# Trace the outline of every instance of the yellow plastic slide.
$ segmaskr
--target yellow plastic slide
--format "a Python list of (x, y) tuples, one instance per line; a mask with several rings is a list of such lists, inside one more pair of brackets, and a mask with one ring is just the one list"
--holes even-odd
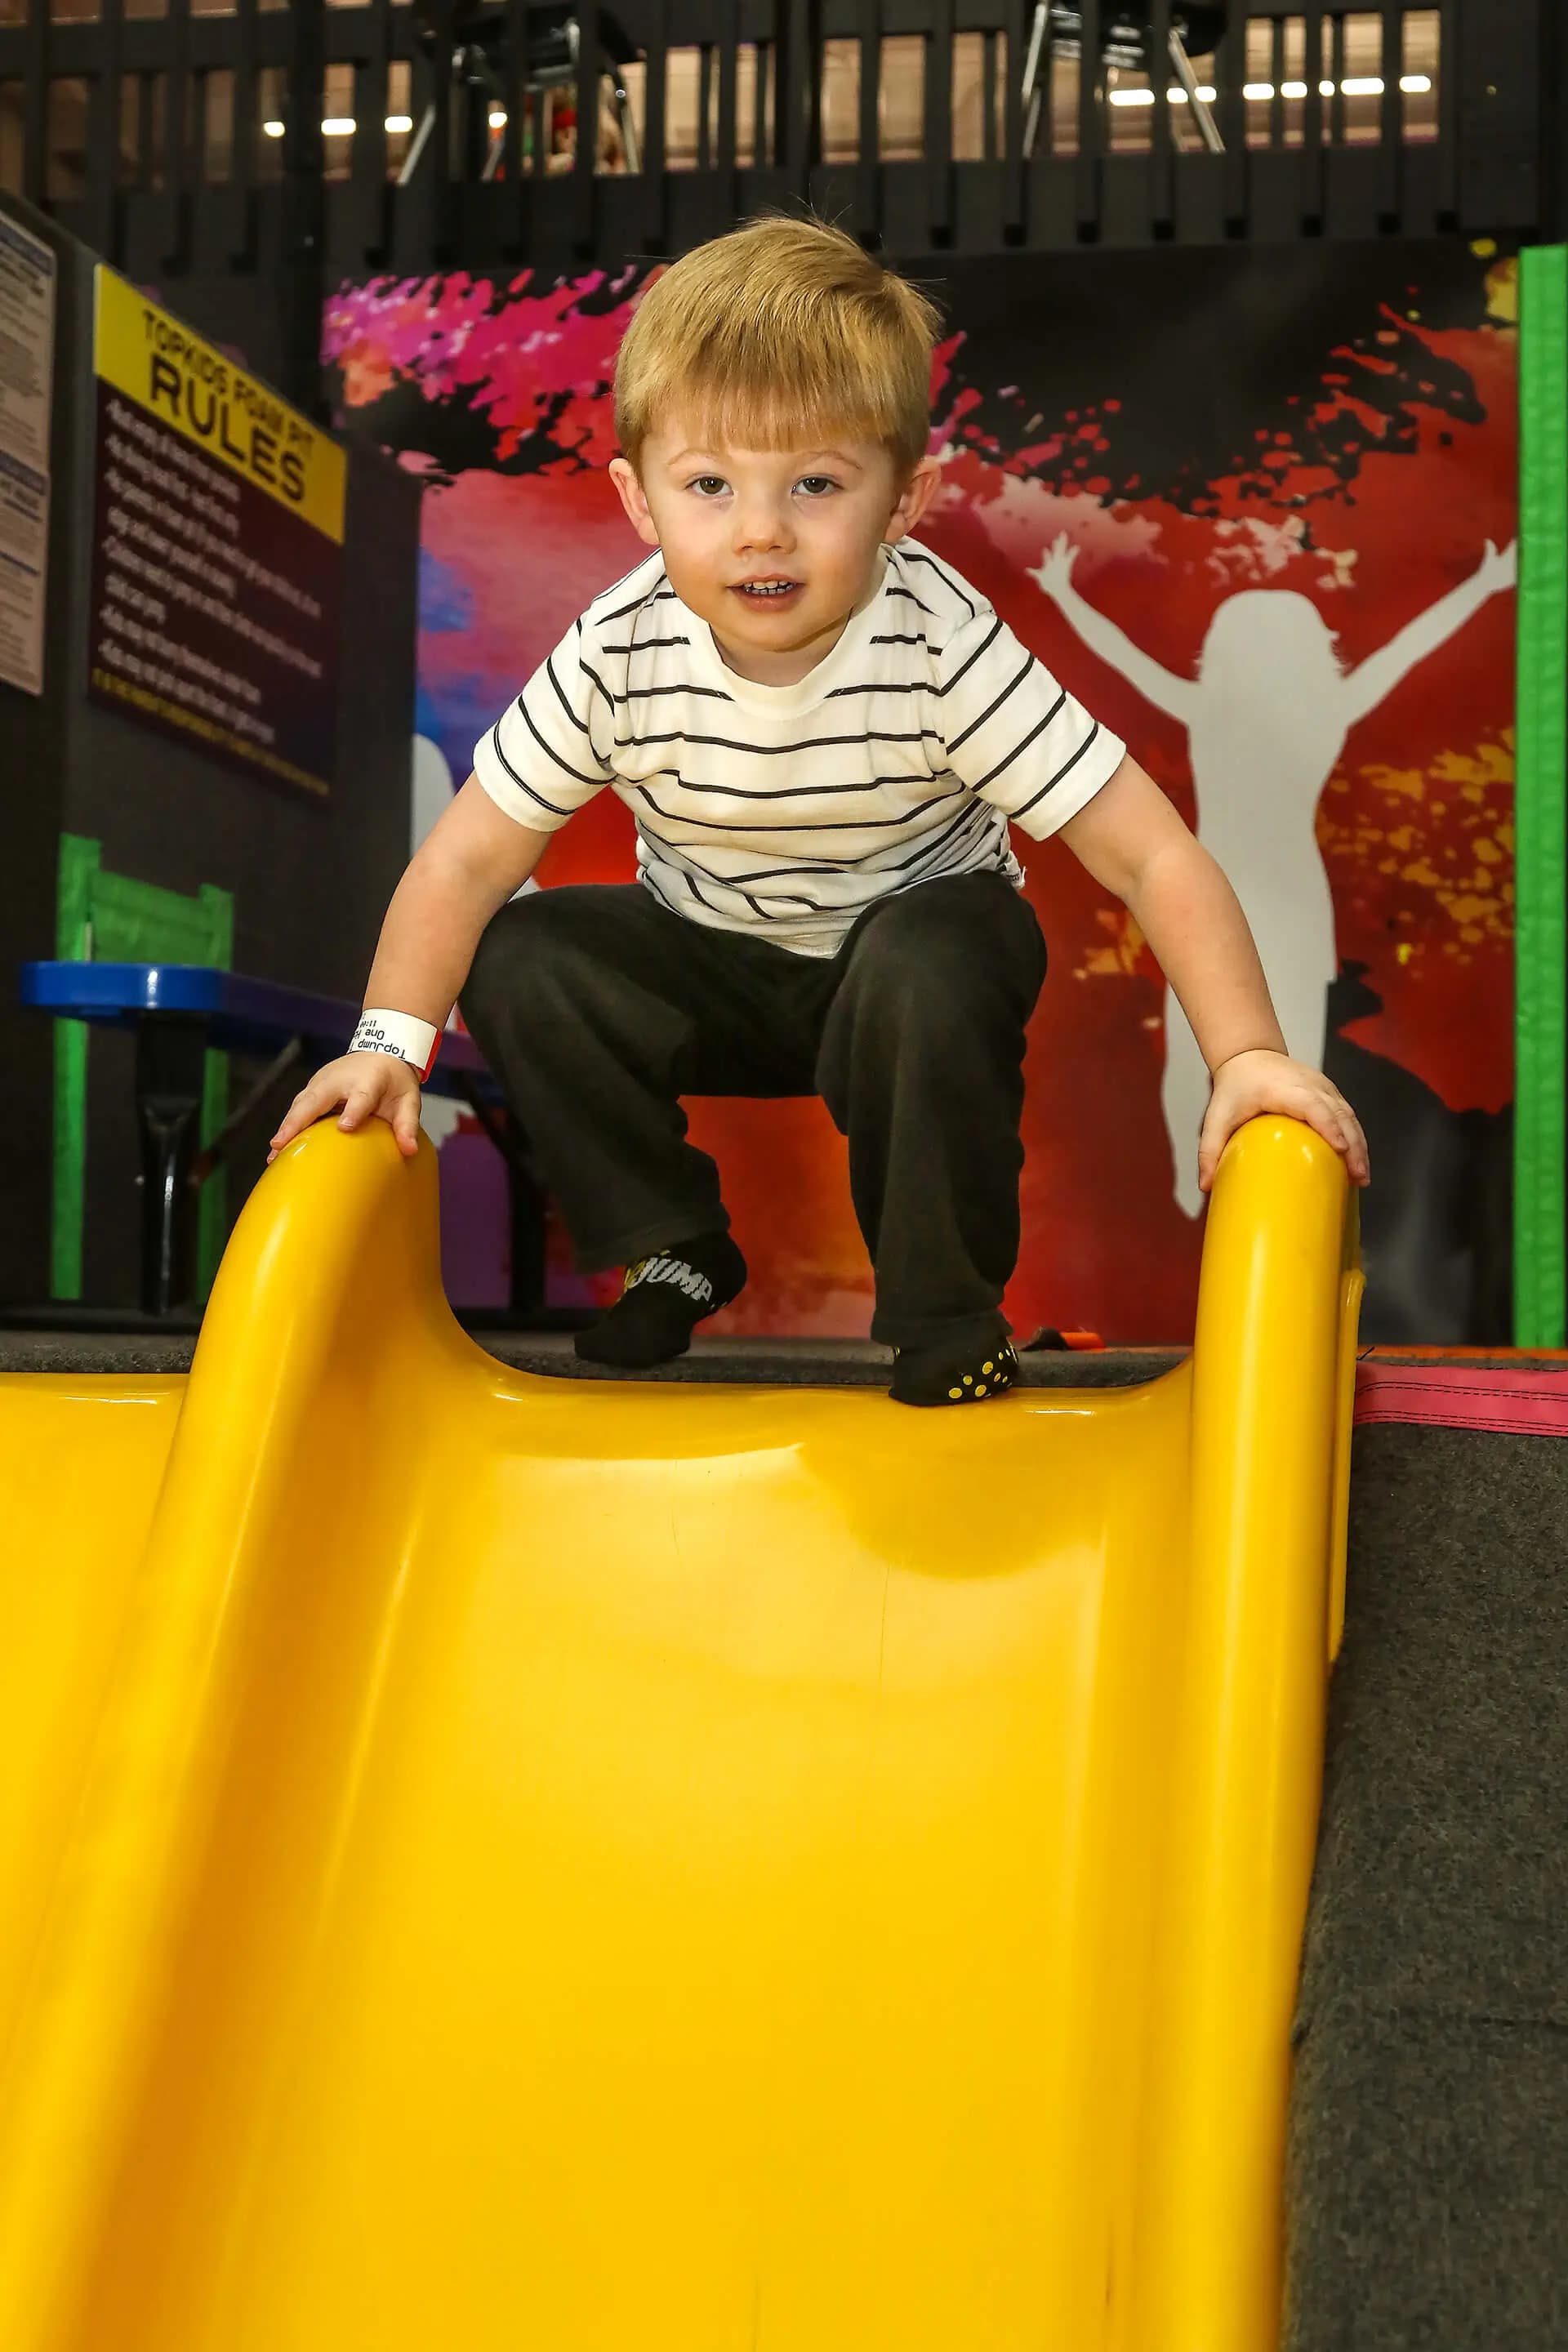
[(0, 1381), (0, 2345), (5, 2352), (1267, 2352), (1278, 2331), (1288, 2027), (1317, 1818), (1325, 1680), (1335, 1636), (1356, 1296), (1353, 1221), (1339, 1161), (1304, 1128), (1268, 1119), (1231, 1143), (1211, 1213), (1194, 1356), (1134, 1390), (1019, 1391), (971, 1412), (908, 1412), (871, 1391), (560, 1381), (510, 1372), (462, 1336), (439, 1292), (434, 1154), (403, 1163), (387, 1131), (312, 1130), (263, 1180), (235, 1232), (189, 1377)]

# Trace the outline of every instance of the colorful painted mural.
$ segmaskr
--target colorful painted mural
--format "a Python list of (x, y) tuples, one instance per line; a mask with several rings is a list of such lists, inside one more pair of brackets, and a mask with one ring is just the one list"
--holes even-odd
[[(1487, 248), (1445, 244), (1079, 257), (995, 257), (931, 287), (952, 323), (933, 365), (933, 439), (946, 478), (921, 536), (977, 584), (1060, 678), (1119, 730), (1226, 865), (1254, 919), (1293, 1048), (1330, 1067), (1368, 1124), (1377, 1180), (1365, 1212), (1376, 1337), (1483, 1337), (1496, 1315), (1511, 1079), (1512, 543), (1515, 519), (1514, 264)], [(447, 278), (345, 287), (329, 307), (325, 334), (344, 427), (368, 434), (426, 478), (418, 725), (460, 781), (476, 739), (583, 606), (638, 553), (604, 468), (615, 450), (609, 388), (616, 345), (644, 278), (634, 269), (558, 284)], [(1192, 1172), (1204, 1073), (1137, 929), (1058, 845), (1021, 845), (1053, 962), (1030, 1042), (1024, 1254), (1008, 1305), (1017, 1328), (1084, 1323), (1111, 1339), (1178, 1339), (1190, 1331), (1200, 1233)], [(752, 1279), (726, 1328), (777, 1333), (863, 1332), (870, 1278), (849, 1209), (841, 1144), (816, 1104), (697, 1104), (692, 1131), (718, 1158)], [(606, 793), (553, 841), (542, 882), (630, 877), (631, 818)]]

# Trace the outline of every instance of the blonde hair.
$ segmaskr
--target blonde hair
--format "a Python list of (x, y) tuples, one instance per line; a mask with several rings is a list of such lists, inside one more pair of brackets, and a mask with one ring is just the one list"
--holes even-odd
[(682, 256), (645, 293), (619, 348), (615, 378), (615, 423), (622, 454), (637, 467), (647, 439), (678, 412), (705, 439), (737, 447), (779, 450), (831, 431), (883, 443), (892, 455), (901, 485), (927, 449), (930, 429), (930, 362), (941, 317), (926, 296), (868, 254), (847, 234), (813, 216), (763, 215)]

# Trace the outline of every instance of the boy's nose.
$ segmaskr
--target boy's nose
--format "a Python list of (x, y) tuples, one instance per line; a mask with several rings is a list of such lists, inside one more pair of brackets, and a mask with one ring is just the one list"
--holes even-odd
[(775, 505), (764, 500), (752, 502), (743, 509), (737, 508), (734, 529), (734, 546), (737, 553), (775, 551), (792, 543), (793, 537), (786, 515)]

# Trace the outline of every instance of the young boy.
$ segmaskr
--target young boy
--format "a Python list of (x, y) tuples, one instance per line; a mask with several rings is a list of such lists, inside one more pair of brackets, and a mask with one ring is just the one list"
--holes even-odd
[[(1205, 1189), (1230, 1132), (1260, 1111), (1310, 1122), (1366, 1181), (1366, 1146), (1350, 1107), (1321, 1074), (1287, 1057), (1247, 924), (1224, 876), (1121, 744), (1052, 680), (974, 589), (911, 537), (942, 480), (928, 439), (932, 307), (845, 235), (815, 220), (764, 218), (686, 255), (644, 296), (616, 362), (615, 487), (650, 556), (593, 603), (476, 750), (474, 772), (415, 857), (389, 908), (353, 1046), (296, 1097), (273, 1150), (340, 1105), (344, 1129), (380, 1115), (414, 1153), (421, 1080), (455, 998), (522, 1126), (586, 1268), (628, 1267), (621, 1298), (576, 1347), (591, 1361), (628, 1368), (671, 1359), (745, 1281), (711, 1161), (686, 1140), (683, 1094), (821, 1095), (847, 1141), (853, 1201), (877, 1278), (873, 1336), (894, 1349), (893, 1398), (914, 1406), (965, 1402), (1005, 1391), (1017, 1369), (1000, 1301), (1016, 1258), (1025, 1034), (1047, 962), (1007, 828), (1062, 837), (1097, 880), (1128, 904), (1183, 1003), (1214, 1077), (1198, 1161)], [(557, 828), (608, 783), (636, 813), (639, 881), (518, 894)]]

